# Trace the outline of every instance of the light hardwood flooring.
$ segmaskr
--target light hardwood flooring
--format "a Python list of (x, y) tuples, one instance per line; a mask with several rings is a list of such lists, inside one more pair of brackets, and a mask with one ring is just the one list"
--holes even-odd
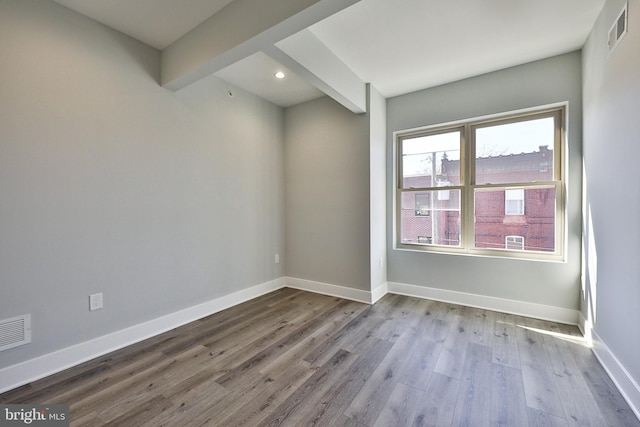
[(582, 426), (640, 426), (639, 422), (581, 337), (576, 327), (462, 306), (389, 294), (373, 306), (291, 289), (282, 289), (65, 371), (0, 395), (0, 403), (69, 403), (72, 425), (79, 426), (307, 426)]

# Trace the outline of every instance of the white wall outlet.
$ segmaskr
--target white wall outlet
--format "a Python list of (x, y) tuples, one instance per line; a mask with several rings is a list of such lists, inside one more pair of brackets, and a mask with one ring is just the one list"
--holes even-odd
[(89, 307), (90, 311), (98, 310), (103, 308), (103, 294), (101, 293), (96, 293), (98, 294), (93, 294), (89, 296)]
[(280, 255), (277, 253), (276, 253), (274, 258), (275, 264), (279, 264), (280, 260)]

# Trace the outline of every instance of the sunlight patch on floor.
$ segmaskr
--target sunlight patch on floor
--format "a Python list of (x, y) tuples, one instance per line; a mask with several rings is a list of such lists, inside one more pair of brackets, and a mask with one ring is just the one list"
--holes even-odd
[(591, 342), (586, 337), (573, 335), (557, 332), (521, 325), (516, 325), (523, 329), (553, 337), (561, 340), (580, 345), (584, 347), (591, 348), (592, 346)]

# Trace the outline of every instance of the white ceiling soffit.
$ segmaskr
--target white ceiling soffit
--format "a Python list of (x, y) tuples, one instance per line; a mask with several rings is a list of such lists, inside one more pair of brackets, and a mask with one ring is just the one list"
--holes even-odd
[(364, 81), (372, 83), (384, 96), (389, 97), (426, 88), (580, 49), (583, 45), (604, 4), (604, 0), (521, 0), (515, 1), (493, 0), (474, 1), (456, 0), (363, 0), (354, 5), (312, 26), (310, 30)]
[[(264, 53), (258, 52), (213, 74), (219, 78), (282, 107), (287, 107), (323, 96), (323, 93)], [(285, 79), (276, 79), (274, 75), (278, 71), (285, 72)]]
[(160, 50), (168, 46), (195, 27), (233, 1), (234, 0), (53, 0), (58, 3), (78, 12)]

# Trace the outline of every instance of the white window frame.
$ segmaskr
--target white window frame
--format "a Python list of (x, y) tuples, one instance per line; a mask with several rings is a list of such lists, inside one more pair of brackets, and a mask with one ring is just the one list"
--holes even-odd
[[(394, 249), (424, 252), (449, 253), (465, 255), (517, 258), (534, 260), (563, 261), (566, 256), (565, 237), (566, 221), (566, 183), (565, 179), (566, 161), (566, 132), (567, 102), (547, 106), (441, 124), (394, 132), (394, 211)], [(460, 185), (447, 187), (451, 190), (458, 190), (462, 191), (460, 208), (461, 222), (461, 247), (435, 245), (415, 244), (401, 241), (401, 197), (404, 192), (430, 189), (402, 189), (402, 161), (401, 148), (403, 140), (439, 133), (451, 132), (462, 128), (460, 155)], [(473, 182), (475, 171), (475, 151), (474, 130), (482, 126), (498, 125), (525, 120), (533, 120), (544, 117), (555, 117), (555, 126), (553, 152), (553, 180), (544, 182), (533, 182), (477, 185)], [(476, 191), (506, 190), (515, 188), (523, 190), (545, 188), (555, 188), (555, 198), (554, 251), (515, 250), (487, 248), (475, 248), (474, 203), (474, 195)]]
[[(524, 237), (522, 236), (508, 235), (506, 236), (505, 237), (505, 249), (514, 250), (524, 250)], [(513, 245), (517, 245), (519, 247), (513, 247)]]
[[(516, 215), (520, 216), (525, 215), (525, 198), (524, 189), (506, 189), (505, 192), (505, 215), (511, 216), (512, 215)], [(508, 203), (514, 201), (518, 202), (520, 203)]]

